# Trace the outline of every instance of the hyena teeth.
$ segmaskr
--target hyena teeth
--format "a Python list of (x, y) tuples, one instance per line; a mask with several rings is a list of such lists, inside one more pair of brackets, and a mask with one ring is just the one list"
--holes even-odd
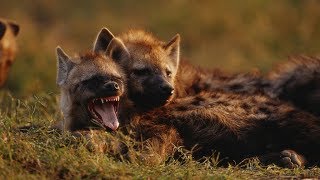
[(100, 99), (102, 104), (104, 103), (104, 100), (102, 99)]

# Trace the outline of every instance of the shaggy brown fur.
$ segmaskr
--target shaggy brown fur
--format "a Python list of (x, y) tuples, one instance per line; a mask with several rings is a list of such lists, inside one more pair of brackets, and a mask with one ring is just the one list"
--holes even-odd
[(18, 35), (19, 31), (19, 27), (16, 23), (2, 19), (0, 19), (0, 87), (3, 86), (7, 78), (9, 71), (10, 68), (14, 60), (16, 53), (17, 49), (16, 44), (16, 36)]
[(290, 102), (296, 106), (302, 109), (315, 114), (319, 116), (320, 114), (320, 59), (315, 57), (301, 56), (294, 56), (289, 58), (289, 60), (280, 65), (268, 74), (268, 79), (270, 82), (270, 87), (266, 88), (266, 92), (269, 96)]
[[(319, 152), (320, 148), (320, 121), (312, 115), (302, 112), (287, 104), (262, 96), (248, 96), (235, 94), (215, 92), (217, 93), (202, 93), (196, 96), (176, 100), (168, 105), (148, 113), (133, 116), (128, 128), (135, 132), (137, 137), (149, 141), (158, 141), (159, 137), (166, 137), (165, 145), (170, 144), (177, 146), (183, 145), (186, 149), (193, 150), (194, 157), (198, 159), (204, 156), (209, 156), (215, 151), (220, 152), (223, 159), (227, 162), (238, 162), (250, 157), (259, 157), (262, 162), (267, 163), (275, 163), (283, 166), (290, 167), (304, 165), (305, 161), (303, 157), (305, 155), (308, 165), (320, 164), (320, 158)], [(168, 131), (174, 138), (168, 138)], [(156, 131), (161, 124), (160, 131)], [(297, 153), (302, 154), (303, 156), (298, 155)], [(162, 129), (172, 130), (167, 131)]]

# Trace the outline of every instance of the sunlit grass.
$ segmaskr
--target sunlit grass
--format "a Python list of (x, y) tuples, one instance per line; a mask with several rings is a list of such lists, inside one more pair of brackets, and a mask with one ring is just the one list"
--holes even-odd
[[(0, 110), (0, 178), (11, 178), (15, 179), (28, 178), (47, 178), (51, 179), (62, 178), (154, 178), (169, 179), (174, 178), (190, 179), (197, 178), (232, 179), (275, 178), (310, 177), (320, 177), (320, 168), (306, 169), (284, 169), (274, 166), (263, 167), (254, 159), (245, 161), (235, 166), (230, 166), (225, 168), (219, 167), (219, 157), (217, 153), (202, 162), (194, 161), (188, 152), (182, 150), (181, 160), (177, 161), (169, 157), (167, 161), (154, 164), (145, 161), (139, 160), (140, 153), (132, 148), (130, 151), (132, 159), (130, 162), (118, 156), (113, 147), (115, 141), (120, 141), (125, 143), (130, 147), (134, 146), (134, 142), (119, 133), (111, 133), (100, 131), (93, 131), (94, 135), (90, 142), (87, 138), (76, 137), (69, 133), (60, 134), (49, 127), (62, 117), (57, 108), (56, 94), (39, 94), (29, 98), (17, 99), (13, 97), (7, 92), (1, 91), (0, 94), (1, 105)], [(97, 145), (103, 141), (104, 149), (92, 148), (92, 144)]]

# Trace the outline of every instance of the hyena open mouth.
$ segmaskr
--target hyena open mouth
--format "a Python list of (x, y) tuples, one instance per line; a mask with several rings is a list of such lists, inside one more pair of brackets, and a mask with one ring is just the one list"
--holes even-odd
[(113, 130), (116, 130), (119, 126), (119, 122), (117, 117), (119, 104), (120, 97), (118, 96), (113, 96), (111, 97), (95, 98), (88, 103), (88, 109), (93, 119), (94, 123), (97, 123), (105, 128), (109, 128)]

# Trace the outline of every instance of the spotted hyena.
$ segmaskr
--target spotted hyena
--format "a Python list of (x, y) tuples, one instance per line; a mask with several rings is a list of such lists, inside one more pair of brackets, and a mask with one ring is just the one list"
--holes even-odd
[(13, 22), (2, 19), (0, 19), (0, 87), (3, 86), (7, 78), (9, 70), (14, 60), (16, 53), (17, 49), (16, 42), (16, 36), (18, 35), (19, 31), (19, 25)]
[(93, 127), (101, 127), (110, 130), (116, 130), (119, 125), (118, 114), (119, 100), (120, 96), (123, 96), (125, 85), (123, 78), (124, 76), (120, 67), (108, 57), (104, 55), (91, 52), (86, 53), (73, 57), (69, 57), (59, 46), (56, 51), (58, 63), (57, 78), (57, 83), (61, 90), (61, 110), (65, 119), (58, 125), (58, 129), (72, 131), (86, 129)]

